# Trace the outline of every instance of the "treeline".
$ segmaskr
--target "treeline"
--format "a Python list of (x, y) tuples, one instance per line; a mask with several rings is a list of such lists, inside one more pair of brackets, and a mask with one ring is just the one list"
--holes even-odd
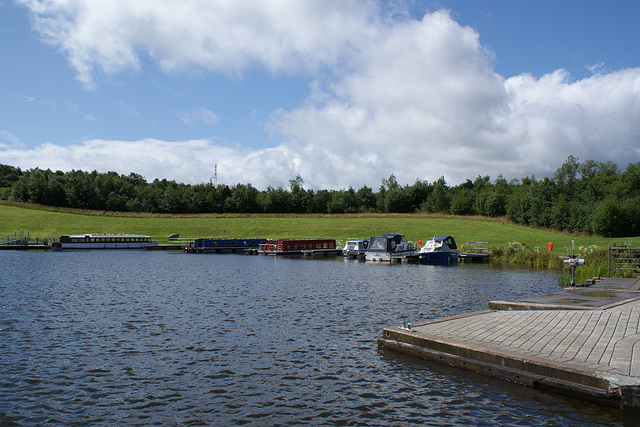
[(366, 186), (359, 189), (327, 190), (303, 189), (303, 181), (299, 176), (289, 182), (289, 188), (271, 188), (261, 191), (248, 184), (224, 185), (201, 184), (191, 185), (156, 179), (149, 183), (141, 175), (76, 171), (66, 172), (36, 169), (25, 171), (6, 165), (0, 166), (0, 196), (5, 199), (53, 206), (100, 210), (160, 213), (409, 213), (417, 212), (504, 217), (521, 224), (617, 237), (640, 235), (640, 163), (629, 164), (623, 172), (612, 162), (588, 161), (581, 163), (571, 155), (553, 176), (538, 180), (533, 176), (507, 182), (500, 174), (496, 180), (480, 176), (456, 186), (448, 186), (444, 178), (431, 182), (416, 180), (415, 184), (401, 186), (393, 175), (383, 180), (377, 192)]

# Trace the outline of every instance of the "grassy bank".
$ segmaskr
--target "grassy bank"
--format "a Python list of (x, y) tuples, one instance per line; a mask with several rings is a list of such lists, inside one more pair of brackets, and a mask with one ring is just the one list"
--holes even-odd
[[(178, 233), (183, 237), (260, 237), (309, 238), (316, 237), (333, 238), (343, 241), (349, 238), (365, 238), (384, 233), (403, 233), (410, 241), (425, 240), (437, 234), (451, 234), (461, 246), (470, 241), (488, 241), (494, 252), (493, 260), (541, 268), (563, 268), (558, 256), (571, 254), (571, 242), (575, 240), (575, 247), (606, 250), (607, 245), (625, 245), (640, 246), (640, 237), (618, 239), (561, 233), (512, 224), (506, 221), (476, 217), (461, 217), (418, 214), (326, 215), (165, 215), (120, 213), (49, 208), (35, 205), (0, 202), (0, 236), (21, 232), (29, 232), (32, 237), (58, 237), (64, 234), (87, 233), (136, 233), (149, 235), (161, 242), (166, 242), (170, 233)], [(555, 245), (551, 255), (546, 249), (549, 241)]]

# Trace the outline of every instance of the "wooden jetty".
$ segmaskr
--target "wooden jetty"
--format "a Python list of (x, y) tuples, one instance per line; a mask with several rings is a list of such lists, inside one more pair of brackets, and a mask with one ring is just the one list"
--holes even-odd
[(335, 248), (337, 249), (320, 250), (310, 249), (301, 251), (303, 257), (313, 257), (317, 258), (324, 257), (336, 257), (342, 255), (342, 248)]
[(581, 397), (622, 408), (640, 409), (640, 279), (601, 279), (586, 287), (570, 288), (558, 293), (538, 296), (515, 302), (494, 301), (489, 303), (489, 310), (395, 327), (385, 328), (378, 342), (380, 348), (404, 353), (437, 362), (534, 387)]
[(157, 245), (153, 245), (145, 246), (145, 249), (151, 251), (171, 250), (182, 251), (187, 247), (183, 244), (159, 244)]
[(0, 244), (0, 250), (22, 250), (26, 251), (37, 250), (50, 250), (52, 245), (46, 244), (34, 244), (36, 243), (23, 244)]
[(419, 256), (417, 252), (412, 254), (406, 255), (391, 255), (390, 258), (390, 263), (392, 264), (396, 263), (407, 264), (414, 264), (419, 263)]
[(457, 258), (458, 262), (467, 263), (485, 263), (489, 262), (490, 257), (490, 253), (459, 253)]

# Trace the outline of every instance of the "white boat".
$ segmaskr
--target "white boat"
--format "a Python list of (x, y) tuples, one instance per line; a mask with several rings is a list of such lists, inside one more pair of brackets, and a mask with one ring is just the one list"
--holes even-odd
[(350, 258), (358, 258), (364, 256), (368, 246), (368, 239), (352, 239), (347, 241), (346, 241), (345, 245), (342, 250), (343, 256)]
[(453, 237), (449, 235), (437, 235), (425, 242), (424, 246), (420, 250), (418, 254), (420, 262), (424, 264), (453, 264), (457, 262), (458, 254), (457, 246)]
[(365, 261), (375, 261), (390, 262), (393, 256), (405, 256), (415, 254), (416, 249), (411, 241), (407, 241), (403, 234), (384, 234), (370, 238), (367, 250), (365, 253)]
[(82, 234), (80, 235), (64, 235), (60, 237), (59, 241), (52, 244), (52, 249), (56, 250), (69, 249), (145, 249), (149, 246), (158, 246), (158, 241), (152, 241), (151, 236), (131, 234)]

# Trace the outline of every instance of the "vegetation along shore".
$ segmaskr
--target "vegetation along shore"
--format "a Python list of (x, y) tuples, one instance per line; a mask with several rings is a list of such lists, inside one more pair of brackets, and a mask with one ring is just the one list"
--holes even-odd
[(0, 165), (0, 199), (4, 199), (51, 206), (108, 211), (183, 214), (209, 213), (224, 214), (244, 213), (281, 214), (410, 213), (456, 215), (467, 217), (480, 216), (499, 219), (505, 218), (516, 224), (613, 237), (640, 236), (640, 163), (630, 164), (622, 171), (612, 162), (580, 161), (570, 156), (551, 178), (525, 177), (508, 182), (500, 175), (494, 181), (488, 176), (471, 177), (457, 186), (449, 186), (443, 177), (431, 183), (419, 180), (410, 185), (400, 185), (394, 175), (382, 180), (378, 190), (365, 186), (356, 190), (351, 187), (339, 190), (305, 189), (302, 177), (292, 179), (288, 188), (270, 188), (260, 191), (247, 182), (233, 185), (206, 183), (191, 185), (156, 179), (152, 183), (136, 173), (123, 175), (113, 172), (102, 173), (75, 170), (68, 172), (34, 169), (23, 171), (12, 166)]
[[(167, 242), (170, 233), (179, 233), (181, 237), (263, 237), (302, 238), (325, 237), (343, 241), (349, 238), (366, 238), (383, 233), (398, 232), (405, 234), (410, 241), (423, 241), (437, 234), (447, 233), (455, 236), (460, 245), (475, 241), (488, 242), (492, 249), (492, 261), (540, 268), (563, 269), (561, 257), (570, 255), (573, 241), (576, 253), (587, 258), (587, 265), (578, 269), (578, 273), (587, 278), (606, 275), (606, 246), (640, 246), (640, 238), (608, 238), (562, 232), (515, 224), (505, 219), (427, 214), (337, 214), (331, 215), (309, 214), (305, 215), (283, 214), (209, 214), (185, 215), (114, 212), (49, 207), (38, 205), (6, 201), (0, 201), (0, 237), (18, 232), (28, 232), (32, 237), (47, 238), (56, 238), (64, 234), (93, 232), (114, 233), (137, 233), (149, 235), (162, 242)], [(548, 249), (548, 242), (553, 242), (554, 247), (550, 254)]]
[[(486, 241), (492, 249), (492, 261), (525, 265), (540, 268), (563, 268), (561, 256), (570, 256), (573, 241), (577, 255), (587, 258), (587, 266), (578, 270), (585, 278), (607, 274), (607, 246), (640, 246), (640, 163), (630, 164), (622, 171), (612, 162), (580, 161), (571, 155), (551, 178), (526, 177), (508, 182), (501, 176), (493, 181), (486, 175), (450, 188), (442, 177), (433, 183), (418, 180), (412, 185), (401, 186), (393, 175), (383, 180), (377, 192), (370, 188), (313, 191), (304, 188), (302, 177), (293, 178), (288, 189), (270, 187), (262, 192), (248, 184), (232, 185), (207, 183), (192, 185), (157, 179), (150, 183), (138, 174), (120, 175), (114, 172), (105, 173), (77, 171), (68, 172), (34, 169), (23, 171), (12, 166), (0, 164), (0, 236), (23, 232), (39, 238), (56, 238), (63, 234), (94, 232), (111, 233), (143, 233), (163, 242), (174, 232), (182, 237), (221, 237), (334, 238), (341, 241), (351, 238), (367, 238), (384, 233), (402, 233), (411, 241), (424, 241), (437, 234), (452, 234), (465, 251), (465, 242)], [(552, 253), (547, 248), (550, 241), (554, 246)]]

